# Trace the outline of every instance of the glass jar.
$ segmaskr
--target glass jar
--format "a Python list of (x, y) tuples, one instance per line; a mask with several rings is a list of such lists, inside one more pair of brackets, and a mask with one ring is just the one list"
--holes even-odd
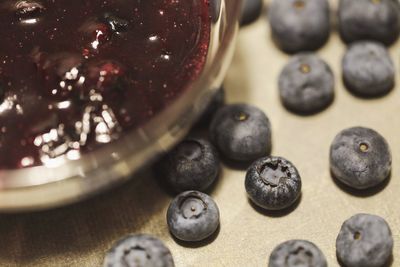
[(235, 37), (238, 29), (238, 23), (240, 14), (241, 0), (211, 0), (212, 18), (211, 42), (205, 67), (198, 79), (193, 82), (187, 90), (166, 109), (139, 128), (125, 134), (118, 140), (106, 146), (84, 155), (79, 160), (67, 161), (60, 166), (52, 168), (44, 166), (40, 166), (14, 170), (0, 170), (0, 211), (14, 211), (43, 209), (75, 202), (132, 178), (134, 173), (170, 148), (185, 136), (192, 125), (203, 111), (216, 91), (221, 85), (233, 54)]

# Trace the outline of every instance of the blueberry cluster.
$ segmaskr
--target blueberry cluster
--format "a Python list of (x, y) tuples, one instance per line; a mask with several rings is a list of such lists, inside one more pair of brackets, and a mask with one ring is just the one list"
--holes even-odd
[[(215, 233), (220, 225), (220, 211), (215, 201), (204, 192), (209, 192), (219, 176), (220, 158), (226, 163), (239, 163), (248, 167), (245, 177), (245, 189), (249, 198), (255, 207), (269, 211), (286, 210), (294, 205), (301, 197), (302, 180), (299, 172), (293, 163), (282, 157), (272, 156), (272, 130), (270, 120), (262, 110), (252, 105), (242, 103), (222, 105), (224, 93), (221, 89), (213, 103), (201, 120), (203, 126), (208, 123), (208, 136), (187, 138), (168, 153), (159, 164), (160, 179), (178, 194), (169, 206), (166, 218), (170, 233), (179, 241), (196, 242), (207, 239)], [(282, 71), (279, 77), (279, 93), (283, 105), (292, 112), (309, 115), (321, 111), (329, 106), (334, 99), (334, 75), (329, 65), (316, 55), (313, 51), (321, 47), (329, 38), (331, 25), (329, 4), (327, 0), (272, 0), (268, 13), (273, 39), (279, 48), (288, 53), (296, 53)], [(397, 0), (340, 0), (338, 16), (340, 36), (349, 46), (342, 62), (344, 83), (350, 92), (360, 97), (374, 97), (386, 94), (394, 87), (395, 68), (386, 47), (398, 39), (400, 28), (400, 6)], [(364, 190), (378, 186), (388, 180), (391, 172), (392, 158), (389, 146), (384, 137), (374, 130), (363, 127), (353, 127), (341, 131), (334, 139), (331, 145), (329, 157), (332, 176), (340, 183), (354, 190)], [(336, 240), (337, 257), (340, 264), (349, 267), (379, 267), (389, 263), (393, 250), (393, 237), (388, 223), (381, 217), (369, 214), (356, 214), (343, 223)], [(160, 264), (151, 266), (173, 266), (171, 254), (158, 240), (140, 236), (132, 236), (117, 243), (106, 257), (105, 266), (123, 266), (119, 262), (125, 262), (127, 266), (138, 266), (135, 261), (145, 264), (158, 260)], [(270, 255), (268, 267), (327, 267), (327, 262), (323, 253), (314, 243), (304, 240), (289, 240), (277, 246)], [(246, 25), (254, 21), (261, 14), (262, 0), (245, 0), (243, 7), (241, 25)], [(125, 248), (130, 243), (137, 245)], [(138, 253), (138, 248), (142, 249), (144, 253)]]

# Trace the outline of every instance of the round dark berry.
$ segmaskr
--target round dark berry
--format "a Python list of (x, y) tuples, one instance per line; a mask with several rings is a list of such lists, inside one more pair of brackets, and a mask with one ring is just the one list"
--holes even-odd
[(321, 47), (328, 40), (330, 32), (330, 15), (329, 4), (327, 0), (273, 0), (269, 8), (268, 14), (273, 38), (279, 47), (285, 52), (292, 53), (315, 50)]
[(243, 2), (241, 14), (241, 18), (240, 22), (241, 26), (247, 25), (257, 20), (261, 13), (263, 7), (263, 3), (262, 0), (245, 0)]
[(307, 53), (294, 56), (284, 68), (279, 77), (279, 88), (281, 100), (285, 107), (294, 112), (304, 114), (314, 113), (320, 111), (328, 106), (334, 100), (334, 77), (332, 71), (328, 65), (316, 55)]
[(143, 234), (139, 234), (137, 235), (130, 235), (116, 242), (106, 255), (103, 266), (106, 267), (141, 267), (145, 266), (160, 267), (171, 267), (175, 266), (173, 260), (171, 253), (167, 247), (159, 240), (149, 235)]
[(365, 189), (373, 187), (383, 182), (389, 175), (391, 171), (391, 167), (392, 159), (390, 150), (388, 144), (382, 135), (371, 129), (360, 127), (355, 127), (341, 131), (335, 138), (330, 149), (330, 166), (333, 176), (340, 181), (349, 186), (356, 189)]
[(284, 209), (290, 206), (300, 197), (302, 184), (300, 175), (294, 165), (285, 159), (280, 157), (271, 157), (273, 156), (260, 159), (251, 165), (247, 172), (245, 182), (245, 187), (249, 198), (257, 205), (268, 210), (279, 210)]
[(389, 45), (395, 42), (399, 36), (400, 30), (400, 6), (398, 0), (341, 0), (339, 4), (338, 19), (339, 17), (339, 29), (342, 39), (347, 43), (362, 40), (375, 40), (383, 43)]
[(219, 210), (216, 204), (212, 199), (212, 198), (205, 194), (197, 191), (187, 191), (182, 193), (175, 198), (170, 205), (167, 212), (167, 221), (170, 232), (178, 239), (185, 241), (200, 241), (205, 239), (214, 233), (217, 229), (219, 225)]
[(336, 252), (340, 263), (348, 267), (382, 267), (388, 262), (392, 254), (393, 246), (393, 240), (391, 231), (389, 226), (385, 220), (379, 216), (367, 214), (357, 214), (344, 222), (342, 226), (336, 241)]
[(120, 18), (110, 13), (105, 13), (102, 19), (110, 28), (114, 33), (119, 33), (127, 31), (129, 24), (127, 20)]
[(268, 267), (327, 267), (326, 259), (324, 255), (320, 249), (314, 244), (308, 241), (304, 240), (291, 240), (283, 243), (277, 246), (273, 251), (270, 256), (269, 263)]
[(386, 48), (381, 44), (373, 42), (362, 41), (351, 45), (343, 58), (342, 67), (344, 83), (349, 91), (356, 95), (364, 97), (371, 97), (383, 95), (392, 90), (395, 84), (395, 66)]
[(193, 190), (204, 191), (215, 181), (218, 175), (220, 166), (217, 151), (208, 141), (200, 139), (186, 139), (178, 145), (165, 157), (161, 163), (162, 174), (171, 188), (177, 192), (181, 192), (189, 190)]
[(45, 8), (43, 4), (38, 1), (30, 0), (21, 0), (16, 2), (14, 6), (14, 13), (16, 17), (21, 23), (26, 24), (34, 24), (38, 22), (42, 16), (46, 8)]
[(246, 104), (232, 104), (221, 108), (218, 110), (213, 119), (210, 126), (210, 134), (213, 142), (226, 158), (237, 161), (251, 161), (267, 155), (271, 152), (271, 126), (269, 120), (262, 110)]

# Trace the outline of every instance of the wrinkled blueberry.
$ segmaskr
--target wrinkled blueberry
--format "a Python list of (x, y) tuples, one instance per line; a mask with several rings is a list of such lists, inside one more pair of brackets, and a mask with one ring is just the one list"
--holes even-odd
[(269, 120), (262, 110), (247, 104), (231, 104), (221, 108), (218, 110), (213, 119), (210, 126), (210, 134), (213, 142), (226, 158), (237, 161), (251, 161), (269, 154), (271, 150), (271, 126)]
[(364, 97), (371, 97), (383, 95), (392, 90), (395, 84), (395, 66), (388, 52), (384, 46), (375, 42), (364, 41), (355, 43), (350, 46), (343, 59), (342, 66), (343, 70), (343, 79), (346, 86), (349, 91), (356, 95)]
[(243, 3), (241, 14), (241, 18), (240, 23), (242, 26), (247, 25), (257, 20), (261, 13), (263, 7), (263, 3), (262, 0), (244, 0)]
[(269, 7), (268, 14), (270, 24), (272, 32), (272, 36), (277, 45), (285, 52), (292, 53), (315, 50), (321, 47), (328, 40), (330, 32), (330, 17), (329, 4), (327, 0), (273, 0)]
[(300, 176), (295, 166), (284, 158), (283, 157), (268, 157), (262, 158), (253, 163), (247, 171), (245, 182), (245, 187), (249, 198), (257, 205), (267, 210), (279, 210), (284, 209), (290, 206), (300, 197), (302, 184)]
[(213, 234), (217, 229), (219, 225), (219, 210), (216, 204), (212, 198), (205, 194), (197, 191), (186, 191), (177, 196), (170, 205), (167, 212), (167, 221), (170, 232), (178, 239), (185, 241), (201, 241)]
[(215, 181), (218, 175), (220, 166), (217, 151), (208, 141), (200, 139), (186, 139), (174, 148), (161, 162), (161, 174), (166, 180), (173, 190), (177, 192), (181, 192), (189, 190), (193, 190), (204, 191)]
[(347, 43), (362, 40), (375, 40), (383, 43), (389, 45), (395, 42), (399, 36), (400, 30), (400, 6), (398, 0), (340, 0), (338, 13), (339, 23), (339, 29), (342, 39)]
[(273, 251), (270, 256), (269, 263), (268, 267), (327, 267), (326, 259), (324, 255), (320, 249), (314, 244), (308, 241), (304, 240), (291, 240), (283, 243), (277, 246)]
[(346, 267), (382, 267), (388, 262), (392, 254), (393, 246), (393, 240), (391, 231), (389, 226), (385, 220), (379, 216), (367, 214), (357, 214), (344, 222), (342, 226), (336, 241), (336, 250), (339, 261)]
[(158, 239), (149, 235), (143, 234), (136, 235), (130, 235), (120, 240), (116, 243), (113, 246), (107, 253), (103, 265), (105, 267), (142, 267), (146, 266), (157, 267), (171, 267), (175, 266), (171, 253), (167, 247)]
[(285, 107), (297, 113), (314, 113), (320, 111), (328, 106), (333, 101), (334, 95), (334, 77), (331, 68), (315, 54), (308, 53), (294, 56), (284, 68), (279, 77), (279, 88), (281, 100)]
[(391, 153), (388, 144), (382, 135), (371, 129), (360, 127), (345, 129), (336, 136), (330, 148), (330, 165), (331, 171), (334, 177), (343, 183), (355, 189), (365, 189), (373, 187), (383, 182), (389, 175), (391, 171), (391, 162), (392, 164)]

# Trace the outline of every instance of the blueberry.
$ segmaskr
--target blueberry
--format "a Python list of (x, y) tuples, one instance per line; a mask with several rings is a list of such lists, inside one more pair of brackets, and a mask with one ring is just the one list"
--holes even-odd
[(339, 4), (338, 18), (339, 20), (339, 31), (343, 40), (347, 43), (362, 40), (375, 40), (383, 43), (389, 45), (395, 42), (399, 36), (400, 30), (400, 6), (398, 0), (341, 0)]
[(149, 235), (143, 234), (139, 234), (137, 235), (130, 235), (120, 240), (116, 243), (113, 246), (107, 253), (103, 265), (105, 267), (142, 267), (146, 266), (157, 267), (171, 267), (175, 266), (173, 260), (171, 253), (167, 247), (159, 240)]
[(301, 189), (302, 185), (301, 178), (297, 170), (293, 164), (285, 159), (280, 157), (271, 157), (262, 158), (253, 163), (247, 171), (245, 182), (245, 187), (249, 198), (257, 205), (267, 210), (282, 210), (292, 205), (299, 197), (301, 193)]
[(391, 231), (389, 226), (385, 220), (379, 216), (367, 214), (357, 214), (344, 222), (342, 226), (336, 241), (336, 250), (339, 261), (344, 265), (348, 267), (380, 267), (385, 265), (389, 261), (392, 254), (393, 246), (393, 240)]
[(197, 191), (186, 191), (177, 196), (170, 205), (167, 212), (167, 221), (170, 232), (178, 239), (185, 241), (200, 241), (205, 239), (214, 233), (217, 229), (219, 225), (219, 210), (216, 204), (212, 199), (212, 198), (205, 194)]
[(261, 110), (253, 106), (245, 104), (231, 104), (221, 108), (218, 110), (213, 119), (210, 126), (210, 134), (213, 142), (226, 158), (237, 161), (252, 161), (256, 159), (269, 154), (271, 150), (271, 126), (268, 118)]
[(273, 0), (269, 8), (268, 14), (273, 38), (279, 47), (284, 51), (290, 53), (294, 53), (302, 51), (309, 51), (318, 49), (328, 40), (330, 32), (330, 15), (329, 4), (327, 0)]
[(241, 20), (240, 22), (241, 26), (247, 25), (257, 20), (261, 13), (263, 7), (263, 3), (262, 0), (244, 0), (243, 2), (241, 14)]
[(385, 94), (392, 90), (395, 84), (395, 66), (388, 52), (384, 46), (375, 42), (363, 41), (355, 43), (350, 46), (343, 59), (342, 66), (343, 64), (343, 79), (346, 86), (349, 91), (356, 95), (364, 97), (371, 97), (380, 96)]
[(279, 85), (280, 97), (285, 107), (297, 113), (306, 114), (317, 112), (325, 108), (333, 101), (334, 95), (334, 77), (332, 71), (328, 65), (316, 55), (311, 53), (295, 55), (284, 68), (279, 77)]
[(277, 246), (273, 251), (270, 256), (269, 263), (268, 267), (327, 267), (326, 259), (324, 255), (320, 249), (314, 244), (308, 241), (304, 240), (291, 240), (283, 243)]
[(165, 157), (161, 163), (161, 171), (167, 182), (176, 192), (181, 192), (189, 190), (193, 190), (204, 191), (215, 181), (218, 175), (220, 166), (217, 151), (208, 141), (200, 139), (186, 139), (177, 146)]
[(391, 171), (391, 154), (387, 141), (378, 133), (371, 129), (360, 127), (355, 127), (341, 131), (335, 138), (330, 149), (330, 165), (331, 171), (334, 177), (343, 183), (355, 189), (365, 189), (373, 187), (383, 182), (389, 175)]

